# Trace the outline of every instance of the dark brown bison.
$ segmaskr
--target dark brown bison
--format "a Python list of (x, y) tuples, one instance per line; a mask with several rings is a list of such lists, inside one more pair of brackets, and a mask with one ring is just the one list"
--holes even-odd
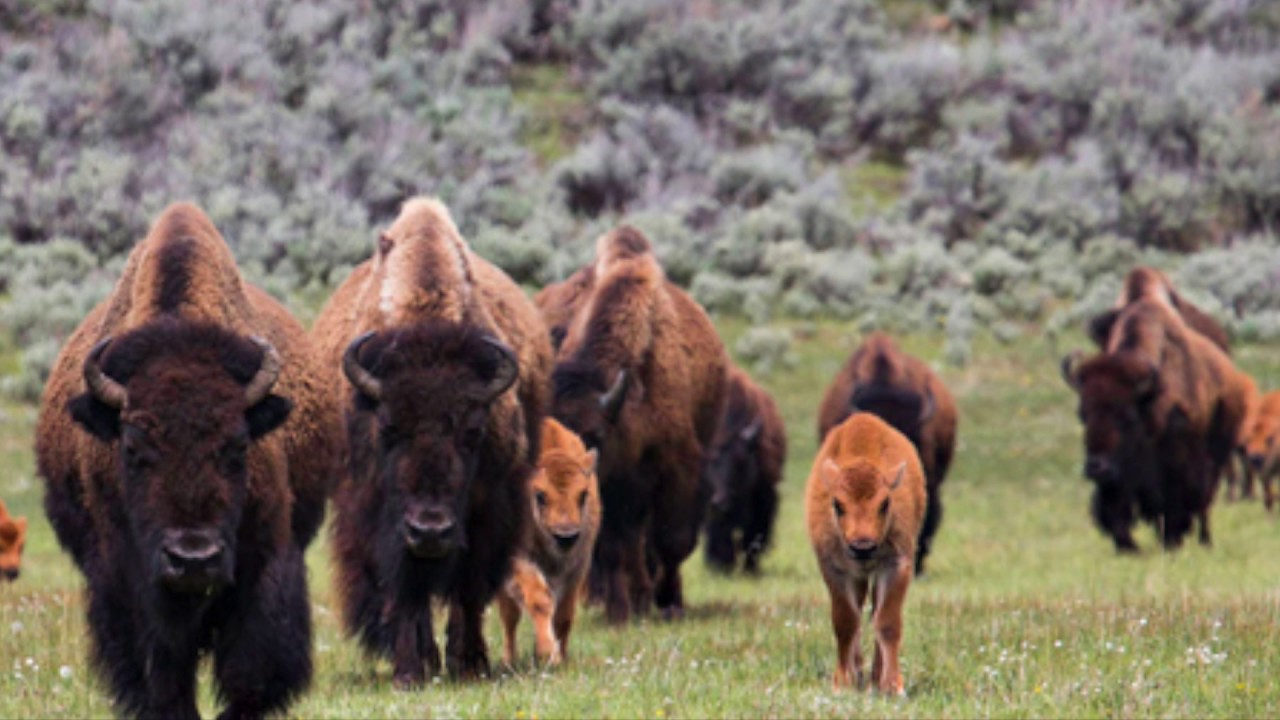
[(212, 652), (215, 682), (229, 717), (254, 716), (282, 709), (306, 686), (311, 674), (310, 625), (303, 552), (322, 521), (325, 497), (336, 470), (341, 428), (336, 408), (320, 390), (318, 364), (302, 327), (274, 300), (243, 281), (228, 247), (206, 216), (193, 205), (177, 204), (166, 210), (131, 254), (113, 294), (90, 313), (64, 346), (46, 387), (36, 435), (37, 466), (46, 483), (45, 508), (59, 540), (86, 577), (94, 658), (121, 710), (129, 715), (196, 718), (196, 669), (201, 654)]
[(830, 430), (856, 411), (870, 412), (880, 417), (908, 438), (917, 448), (923, 465), (927, 486), (927, 507), (916, 546), (915, 573), (922, 574), (935, 535), (943, 516), (940, 488), (945, 479), (955, 451), (958, 419), (957, 407), (951, 394), (936, 374), (924, 362), (901, 351), (888, 335), (876, 331), (867, 337), (832, 381), (820, 407), (818, 429), (820, 442)]
[(1201, 544), (1210, 544), (1209, 509), (1220, 473), (1238, 439), (1248, 403), (1229, 358), (1213, 343), (1188, 327), (1164, 301), (1144, 298), (1127, 306), (1118, 316), (1104, 352), (1082, 361), (1077, 353), (1063, 360), (1063, 376), (1079, 396), (1079, 414), (1084, 427), (1085, 456), (1084, 475), (1097, 484), (1091, 506), (1095, 520), (1122, 553), (1138, 549), (1130, 531), (1138, 516), (1157, 524), (1164, 546), (1176, 548), (1191, 528), (1193, 517), (1199, 519)]
[(599, 451), (599, 478), (604, 509), (603, 526), (596, 548), (591, 585), (603, 597), (610, 622), (625, 622), (633, 611), (643, 614), (654, 600), (667, 618), (681, 615), (684, 607), (679, 567), (696, 546), (705, 500), (700, 477), (705, 450), (711, 443), (722, 412), (727, 356), (706, 313), (686, 294), (667, 280), (645, 237), (633, 228), (622, 226), (599, 239), (590, 292), (580, 301), (561, 345), (553, 377), (555, 417)]
[(1139, 300), (1146, 299), (1160, 301), (1179, 314), (1188, 327), (1204, 336), (1225, 352), (1230, 352), (1228, 335), (1224, 328), (1207, 313), (1180, 295), (1164, 273), (1153, 268), (1141, 266), (1129, 271), (1117, 300), (1111, 309), (1093, 318), (1089, 323), (1088, 332), (1092, 340), (1101, 348), (1105, 348), (1116, 320), (1125, 307)]
[(434, 597), (448, 604), (446, 663), (451, 674), (468, 678), (489, 673), (482, 627), (483, 610), (509, 576), (513, 557), (526, 533), (529, 479), (538, 459), (540, 422), (545, 413), (551, 355), (547, 332), (536, 309), (504, 273), (469, 251), (445, 207), (434, 199), (409, 200), (390, 229), (381, 235), (374, 257), (357, 268), (325, 306), (313, 330), (328, 370), (333, 396), (347, 411), (349, 470), (335, 496), (334, 550), (338, 568), (335, 579), (348, 631), (358, 634), (366, 650), (391, 657), (397, 686), (415, 686), (442, 666), (432, 626), (431, 603)]
[(709, 454), (705, 473), (710, 499), (708, 511), (705, 549), (707, 561), (715, 568), (730, 571), (735, 568), (740, 553), (744, 558), (744, 568), (749, 574), (758, 572), (759, 558), (769, 545), (778, 504), (778, 485), (782, 479), (786, 453), (786, 439), (783, 421), (771, 396), (739, 368), (734, 367), (728, 372), (725, 409)]
[(549, 331), (554, 349), (558, 351), (568, 331), (569, 325), (582, 302), (589, 295), (595, 279), (595, 265), (589, 265), (580, 269), (563, 281), (546, 286), (534, 296), (534, 301), (541, 312)]

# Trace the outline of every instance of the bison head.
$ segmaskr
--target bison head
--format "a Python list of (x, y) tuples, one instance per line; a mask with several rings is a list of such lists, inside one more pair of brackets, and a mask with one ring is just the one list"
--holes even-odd
[(737, 495), (756, 485), (759, 472), (757, 456), (763, 425), (762, 417), (756, 416), (745, 425), (732, 429), (722, 427), (711, 450), (706, 472), (707, 483), (709, 487), (711, 510), (716, 513), (724, 513), (734, 506)]
[(850, 399), (850, 414), (858, 412), (869, 412), (879, 417), (904, 435), (916, 446), (920, 445), (923, 428), (936, 412), (936, 401), (931, 391), (926, 388), (921, 392), (880, 381), (859, 382), (855, 387)]
[(906, 471), (906, 461), (885, 473), (875, 465), (865, 460), (857, 460), (844, 468), (828, 457), (820, 468), (820, 477), (831, 499), (832, 517), (850, 557), (858, 561), (872, 560), (883, 545), (892, 527), (891, 494), (902, 484)]
[(250, 445), (285, 422), (292, 403), (270, 392), (280, 373), (281, 358), (267, 340), (245, 338), (217, 326), (165, 319), (96, 345), (84, 360), (83, 371), (87, 391), (68, 404), (72, 419), (93, 435), (116, 450), (118, 486), (134, 545), (147, 558), (153, 582), (175, 592), (206, 593), (234, 579), (235, 552), (251, 480)]
[(1242, 449), (1246, 460), (1255, 472), (1264, 472), (1269, 470), (1272, 465), (1280, 461), (1280, 445), (1277, 441), (1277, 436), (1280, 436), (1280, 418), (1264, 414), (1260, 414), (1246, 430)]
[[(402, 329), (363, 335), (352, 342), (344, 354), (343, 370), (357, 392), (357, 415), (352, 426), (353, 453), (362, 443), (374, 447), (373, 463), (363, 474), (372, 473), (386, 497), (384, 527), (394, 528), (408, 554), (423, 560), (440, 560), (466, 544), (463, 528), (473, 478), (481, 460), (492, 405), (518, 378), (518, 361), (511, 349), (478, 328), (444, 323), (425, 323)], [(376, 420), (376, 440), (371, 435), (374, 429), (361, 424), (371, 416)]]
[(1078, 415), (1083, 424), (1086, 455), (1083, 475), (1099, 483), (1113, 483), (1120, 480), (1131, 460), (1140, 449), (1152, 446), (1156, 438), (1150, 410), (1162, 387), (1157, 367), (1142, 359), (1125, 354), (1104, 354), (1082, 362), (1078, 353), (1063, 359), (1062, 368), (1064, 379), (1079, 395)]
[[(584, 535), (591, 535), (600, 520), (600, 504), (596, 471), (597, 451), (587, 449), (575, 438), (551, 448), (544, 448), (532, 485), (536, 529), (540, 543), (564, 553), (570, 552)], [(562, 431), (560, 436), (568, 436), (567, 431)]]
[(607, 447), (616, 434), (615, 430), (629, 396), (638, 395), (638, 383), (629, 369), (619, 369), (606, 379), (605, 373), (592, 363), (582, 364), (575, 361), (569, 361), (557, 366), (552, 376), (554, 395), (552, 415), (580, 437), (588, 448), (595, 449), (608, 457)]
[(25, 517), (11, 518), (4, 503), (0, 500), (0, 581), (12, 581), (17, 579), (20, 573), (21, 556), (24, 548), (26, 539), (27, 521)]

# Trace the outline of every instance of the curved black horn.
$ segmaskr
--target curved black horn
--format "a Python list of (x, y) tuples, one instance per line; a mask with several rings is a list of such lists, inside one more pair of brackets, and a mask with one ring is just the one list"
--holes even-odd
[(246, 386), (245, 390), (246, 404), (251, 407), (255, 405), (266, 397), (278, 379), (282, 368), (282, 363), (279, 353), (269, 341), (261, 337), (253, 337), (252, 341), (262, 349), (263, 353), (261, 364), (258, 370)]
[(351, 383), (357, 390), (375, 401), (379, 401), (381, 397), (381, 381), (377, 378), (359, 362), (358, 356), (361, 346), (376, 334), (373, 330), (361, 335), (351, 342), (344, 353), (342, 363), (343, 372)]
[(612, 420), (616, 418), (621, 409), (630, 381), (630, 372), (623, 368), (618, 374), (612, 386), (600, 397), (599, 404), (606, 417)]
[(99, 365), (101, 357), (113, 339), (109, 337), (100, 341), (92, 348), (85, 361), (83, 369), (84, 379), (88, 388), (94, 397), (104, 404), (117, 409), (122, 409), (127, 401), (127, 391), (122, 384), (106, 375)]
[(518, 380), (519, 370), (519, 362), (513, 350), (503, 343), (495, 339), (485, 338), (485, 343), (499, 354), (499, 364), (494, 376), (484, 387), (478, 398), (486, 403), (491, 402), (511, 387)]
[(923, 398), (922, 406), (919, 418), (919, 423), (923, 424), (929, 421), (933, 416), (936, 410), (936, 402), (933, 392), (926, 387)]
[(1079, 389), (1079, 380), (1077, 371), (1079, 362), (1083, 354), (1081, 351), (1077, 350), (1070, 353), (1063, 358), (1061, 362), (1061, 372), (1064, 379), (1067, 384), (1074, 389)]

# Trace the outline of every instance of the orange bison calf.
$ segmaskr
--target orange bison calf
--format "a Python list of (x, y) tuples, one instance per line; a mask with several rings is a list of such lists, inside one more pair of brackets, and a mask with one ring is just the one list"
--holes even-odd
[(567, 658), (569, 637), (579, 598), (583, 594), (601, 518), (601, 505), (596, 474), (597, 451), (587, 450), (580, 439), (555, 420), (547, 418), (542, 425), (542, 449), (538, 468), (532, 480), (533, 497), (531, 530), (514, 564), (513, 577), (497, 598), (505, 633), (505, 660), (508, 665), (514, 664), (516, 653), (516, 630), (522, 608), (531, 615), (535, 630), (535, 652), (539, 659), (554, 665)]
[(1244, 450), (1249, 466), (1256, 475), (1262, 487), (1266, 510), (1273, 510), (1276, 500), (1276, 479), (1280, 474), (1280, 391), (1272, 391), (1263, 395), (1258, 403), (1256, 412), (1244, 435)]
[(813, 465), (806, 490), (806, 517), (812, 545), (831, 598), (831, 617), (837, 644), (837, 668), (833, 679), (836, 688), (862, 683), (862, 656), (860, 646), (860, 614), (869, 590), (872, 594), (872, 621), (875, 632), (875, 651), (870, 682), (884, 692), (901, 694), (905, 690), (899, 666), (903, 606), (913, 574), (916, 540), (924, 517), (926, 498), (924, 475), (915, 447), (907, 438), (875, 415), (859, 412), (829, 432)]
[(26, 517), (11, 518), (8, 513), (7, 506), (0, 500), (0, 581), (13, 581), (19, 577), (22, 552), (25, 546), (27, 523)]

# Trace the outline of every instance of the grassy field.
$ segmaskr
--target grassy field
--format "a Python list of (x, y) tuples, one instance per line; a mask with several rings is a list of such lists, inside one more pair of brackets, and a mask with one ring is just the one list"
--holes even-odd
[[(1215, 548), (1190, 546), (1175, 554), (1159, 553), (1150, 530), (1140, 532), (1141, 556), (1118, 558), (1087, 517), (1088, 484), (1079, 476), (1081, 450), (1072, 397), (1057, 375), (1057, 350), (1029, 337), (1013, 346), (977, 345), (970, 368), (941, 370), (961, 403), (960, 449), (945, 490), (946, 514), (927, 578), (914, 585), (908, 598), (903, 656), (908, 698), (886, 699), (862, 692), (831, 692), (834, 649), (825, 594), (803, 530), (800, 496), (815, 447), (814, 411), (827, 381), (854, 345), (857, 333), (842, 324), (807, 326), (795, 346), (795, 364), (762, 379), (784, 408), (791, 445), (776, 543), (760, 580), (715, 577), (705, 570), (699, 554), (686, 564), (689, 617), (674, 625), (651, 619), (624, 629), (607, 628), (596, 609), (587, 611), (575, 632), (571, 665), (544, 673), (530, 662), (532, 640), (529, 622), (522, 623), (524, 662), (488, 682), (457, 684), (442, 680), (412, 694), (392, 691), (389, 664), (367, 660), (341, 632), (329, 584), (328, 549), (322, 541), (310, 550), (318, 671), (312, 690), (290, 712), (297, 717), (707, 717), (808, 716), (970, 717), (1193, 716), (1252, 717), (1280, 714), (1280, 655), (1280, 531), (1258, 503), (1218, 504), (1214, 516)], [(41, 492), (30, 453), (34, 408), (0, 407), (0, 497), (34, 521), (21, 581), (0, 588), (0, 718), (109, 716), (111, 709), (87, 664), (81, 581), (59, 549), (40, 510)], [(1243, 347), (1236, 357), (1267, 388), (1280, 386), (1280, 354), (1273, 348)], [(933, 361), (941, 357), (941, 337), (912, 337), (904, 347)], [(489, 613), (490, 655), (500, 657), (497, 613)], [(205, 672), (201, 710), (216, 712)], [(730, 343), (746, 326), (728, 321), (721, 326)]]

